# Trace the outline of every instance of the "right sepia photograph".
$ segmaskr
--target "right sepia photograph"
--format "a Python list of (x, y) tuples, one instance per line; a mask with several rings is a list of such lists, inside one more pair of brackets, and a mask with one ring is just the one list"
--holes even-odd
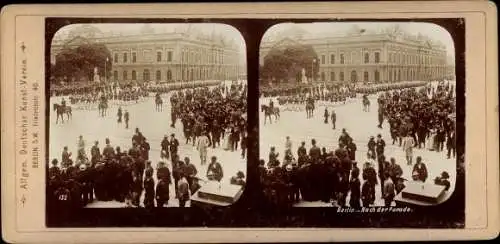
[(275, 25), (268, 29), (261, 41), (259, 63), (259, 84), (260, 178), (266, 197), (280, 206), (307, 207), (349, 207), (360, 212), (364, 207), (381, 206), (415, 207), (437, 205), (446, 201), (454, 191), (457, 172), (456, 166), (462, 155), (456, 155), (456, 120), (455, 48), (452, 37), (445, 29), (433, 23), (417, 22), (373, 22), (340, 22), (284, 23)]

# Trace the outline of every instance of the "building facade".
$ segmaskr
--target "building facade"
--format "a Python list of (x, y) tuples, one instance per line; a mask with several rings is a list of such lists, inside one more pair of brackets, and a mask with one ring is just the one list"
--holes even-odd
[[(323, 38), (292, 40), (287, 38), (274, 42), (262, 42), (260, 54), (260, 62), (262, 66), (265, 55), (273, 48), (284, 45), (290, 42), (312, 45), (318, 57), (315, 61), (319, 63), (319, 71), (312, 80), (323, 82), (385, 82), (438, 80), (454, 78), (454, 64), (449, 63), (445, 47), (423, 37), (411, 38), (403, 33), (395, 34), (374, 34), (356, 33), (343, 36)], [(312, 66), (303, 68), (311, 70)]]
[(68, 40), (53, 40), (51, 48), (51, 63), (55, 63), (57, 54), (65, 47), (75, 47), (82, 43), (104, 43), (111, 52), (112, 61), (110, 60), (111, 77), (107, 77), (107, 81), (128, 82), (148, 82), (153, 81), (164, 82), (206, 80), (233, 80), (246, 76), (246, 66), (242, 65), (242, 54), (236, 47), (219, 36), (209, 35), (199, 35), (185, 32), (157, 33), (141, 33), (136, 35), (94, 36), (75, 36)]

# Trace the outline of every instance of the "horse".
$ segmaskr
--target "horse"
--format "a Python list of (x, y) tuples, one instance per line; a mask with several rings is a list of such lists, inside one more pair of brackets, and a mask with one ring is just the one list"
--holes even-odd
[(313, 102), (307, 102), (306, 106), (306, 110), (307, 118), (312, 118), (314, 115), (314, 111), (315, 107)]
[(365, 112), (369, 112), (370, 110), (370, 102), (367, 96), (365, 94), (363, 97), (363, 102), (362, 100), (363, 106), (363, 111)]
[(101, 100), (101, 101), (98, 106), (100, 116), (103, 117), (107, 114), (107, 111), (108, 105), (106, 100)]
[(266, 124), (267, 117), (268, 118), (269, 118), (271, 125), (272, 123), (271, 115), (274, 115), (276, 120), (280, 118), (280, 112), (279, 108), (275, 107), (271, 108), (270, 106), (266, 105), (262, 104), (264, 105), (261, 105), (261, 111), (265, 113), (265, 117), (264, 115), (265, 121), (264, 119), (264, 124)]
[(62, 123), (64, 123), (64, 119), (63, 115), (66, 114), (67, 116), (67, 120), (69, 120), (72, 116), (72, 111), (71, 106), (69, 106), (65, 105), (65, 106), (55, 103), (53, 106), (53, 110), (56, 111), (57, 115), (56, 120), (56, 125), (58, 122), (59, 117), (61, 117)]
[(156, 111), (163, 111), (163, 101), (162, 99), (158, 94), (155, 99), (156, 109)]

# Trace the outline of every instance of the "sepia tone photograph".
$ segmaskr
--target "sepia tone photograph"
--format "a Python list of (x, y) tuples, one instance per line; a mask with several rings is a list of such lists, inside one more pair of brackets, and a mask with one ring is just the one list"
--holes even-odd
[(446, 201), (453, 194), (457, 172), (457, 162), (463, 161), (464, 155), (457, 155), (455, 120), (456, 111), (455, 49), (452, 37), (447, 30), (433, 23), (415, 22), (317, 22), (313, 23), (283, 23), (272, 26), (265, 33), (260, 46), (259, 74), (260, 108), (260, 156), (259, 169), (261, 182), (268, 199), (280, 206), (307, 207), (348, 207), (355, 211), (374, 206), (410, 208), (437, 205)]
[(2, 81), (2, 195), (2, 236), (8, 242), (155, 242), (203, 242), (352, 240), (430, 240), (488, 238), (498, 234), (498, 156), (496, 152), (498, 124), (493, 112), (498, 102), (494, 82), (497, 76), (495, 6), (487, 3), (368, 3), (294, 3), (200, 4), (79, 5), (9, 6), (1, 12), (1, 67)]
[(147, 208), (188, 207), (196, 205), (227, 206), (237, 201), (243, 192), (246, 183), (247, 97), (245, 42), (237, 29), (225, 24), (115, 23), (91, 24), (68, 24), (56, 32), (50, 44), (50, 63), (49, 78), (50, 114), (47, 119), (49, 129), (48, 138), (48, 164), (46, 201), (50, 214), (71, 213), (81, 208)]

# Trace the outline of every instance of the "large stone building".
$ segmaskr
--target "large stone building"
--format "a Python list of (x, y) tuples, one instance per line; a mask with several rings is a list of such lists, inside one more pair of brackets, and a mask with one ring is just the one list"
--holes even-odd
[(83, 43), (104, 43), (110, 51), (112, 58), (111, 76), (107, 80), (122, 82), (136, 81), (141, 82), (158, 81), (163, 82), (205, 80), (225, 80), (246, 79), (245, 55), (238, 49), (233, 40), (227, 40), (219, 34), (204, 34), (188, 27), (165, 33), (156, 33), (149, 25), (145, 25), (138, 34), (108, 34), (100, 32), (96, 27), (89, 25), (84, 25), (74, 30), (64, 37), (54, 38), (51, 47), (51, 63), (55, 64), (57, 55), (63, 47), (75, 47)]
[[(268, 52), (273, 48), (285, 47), (291, 44), (305, 44), (312, 45), (319, 58), (314, 61), (319, 63), (319, 72), (314, 74), (313, 81), (326, 82), (386, 82), (440, 80), (447, 78), (453, 80), (455, 71), (444, 45), (421, 35), (415, 36), (408, 35), (401, 31), (375, 33), (354, 27), (351, 31), (343, 35), (317, 38), (302, 37), (303, 33), (294, 38), (281, 35), (281, 38), (271, 38), (262, 42), (260, 53), (260, 65), (264, 65), (264, 59)], [(302, 67), (308, 70), (312, 69), (312, 64), (308, 67)]]

